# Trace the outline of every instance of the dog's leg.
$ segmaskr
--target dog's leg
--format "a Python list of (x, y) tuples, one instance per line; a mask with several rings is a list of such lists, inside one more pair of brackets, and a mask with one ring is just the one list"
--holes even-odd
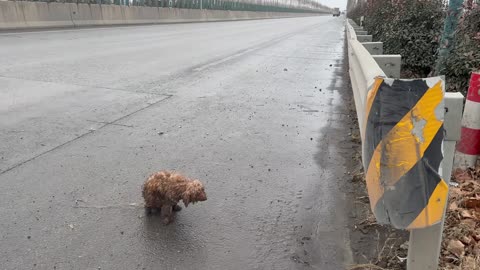
[(172, 205), (163, 205), (161, 209), (161, 216), (162, 214), (164, 224), (170, 224), (173, 220), (173, 211), (172, 213), (173, 208)]
[(144, 209), (147, 216), (158, 213), (161, 211), (162, 205), (157, 203), (155, 204), (145, 204), (145, 205)]
[(174, 211), (172, 212), (178, 212), (182, 210), (182, 207), (177, 204), (174, 205), (172, 210)]

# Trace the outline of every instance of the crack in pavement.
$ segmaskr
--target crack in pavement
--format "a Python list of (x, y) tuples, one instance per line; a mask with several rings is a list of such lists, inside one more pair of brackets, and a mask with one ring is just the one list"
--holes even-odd
[(67, 85), (81, 87), (87, 87), (95, 89), (106, 90), (120, 91), (124, 92), (142, 94), (148, 94), (153, 95), (164, 96), (164, 94), (158, 94), (149, 92), (137, 91), (133, 91), (124, 89), (116, 88), (111, 88), (102, 86), (94, 85), (85, 85), (73, 83), (65, 82), (57, 82), (45, 80), (32, 79), (28, 79), (19, 77), (12, 76), (8, 76), (1, 74), (0, 73), (0, 78), (19, 80), (29, 81), (34, 82), (39, 82), (46, 83), (63, 85)]
[(134, 128), (134, 126), (132, 125), (117, 124), (115, 123), (104, 121), (103, 121), (87, 120), (86, 121), (90, 122), (103, 124), (110, 125), (120, 126)]
[(164, 98), (149, 104), (146, 106), (136, 110), (132, 112), (122, 116), (110, 122), (98, 122), (104, 124), (95, 130), (91, 130), (63, 143), (43, 152), (36, 155), (28, 159), (18, 163), (0, 172), (0, 176), (10, 171), (30, 162), (38, 158), (63, 147), (89, 135), (110, 125), (122, 125), (116, 123), (133, 115), (137, 113), (145, 110), (171, 98), (174, 95), (161, 95), (165, 97)]

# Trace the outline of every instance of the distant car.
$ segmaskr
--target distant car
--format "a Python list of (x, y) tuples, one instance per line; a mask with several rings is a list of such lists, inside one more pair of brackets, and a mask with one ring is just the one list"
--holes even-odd
[(340, 9), (338, 8), (334, 8), (333, 13), (332, 11), (333, 17), (339, 17), (340, 15)]

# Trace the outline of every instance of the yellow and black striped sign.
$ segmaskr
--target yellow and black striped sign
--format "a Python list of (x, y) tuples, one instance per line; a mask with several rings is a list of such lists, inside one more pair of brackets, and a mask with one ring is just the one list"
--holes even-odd
[(443, 158), (442, 149), (444, 134), (443, 124), (444, 114), (444, 81), (440, 78), (436, 78), (412, 80), (402, 80), (383, 78), (376, 78), (367, 96), (363, 149), (363, 159), (369, 196), (372, 210), (380, 223), (390, 224), (396, 228), (405, 229), (411, 229), (428, 227), (441, 221), (448, 194), (448, 186), (439, 174), (441, 162)]

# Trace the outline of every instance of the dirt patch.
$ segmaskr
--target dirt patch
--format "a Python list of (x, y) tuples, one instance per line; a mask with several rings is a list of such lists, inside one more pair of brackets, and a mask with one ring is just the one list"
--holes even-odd
[(350, 242), (354, 263), (346, 268), (350, 270), (381, 270), (385, 269), (396, 270), (406, 269), (406, 260), (408, 248), (408, 238), (409, 234), (407, 231), (394, 229), (390, 226), (377, 224), (370, 207), (361, 159), (361, 143), (354, 103), (353, 99), (350, 105), (351, 132), (350, 130), (351, 140), (355, 146), (352, 150), (351, 168), (354, 169), (349, 173), (351, 176), (351, 183), (348, 188), (349, 196), (353, 199), (349, 201), (350, 235)]

